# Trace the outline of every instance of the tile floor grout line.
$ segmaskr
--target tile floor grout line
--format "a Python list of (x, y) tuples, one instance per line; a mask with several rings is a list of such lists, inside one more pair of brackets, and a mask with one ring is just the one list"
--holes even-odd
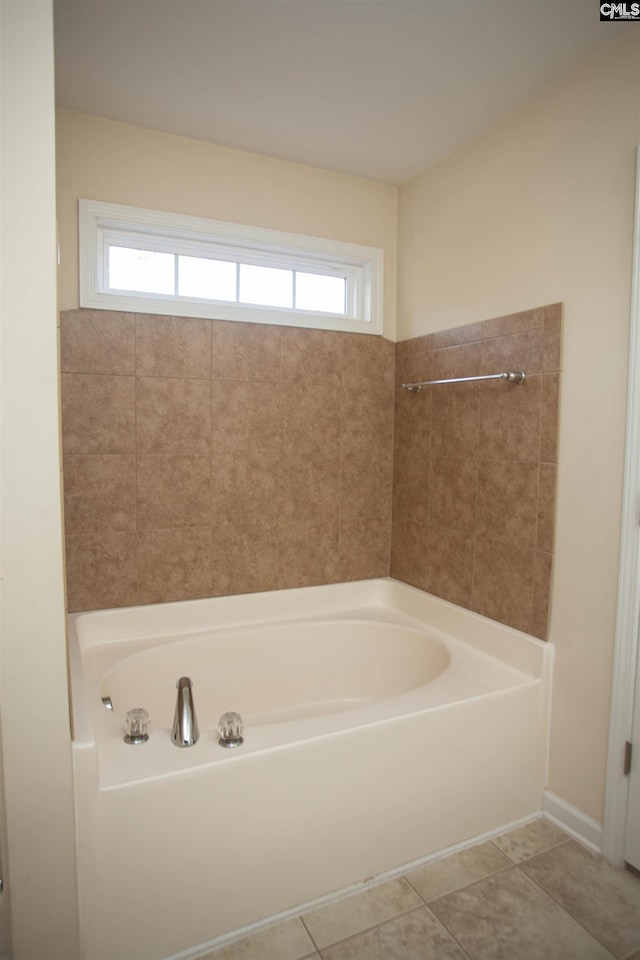
[(316, 941), (307, 925), (304, 920), (304, 915), (300, 914), (298, 917), (302, 924), (304, 929), (307, 933), (313, 945), (315, 952), (318, 953), (320, 949)]
[[(516, 866), (529, 862), (537, 857), (544, 855), (574, 840), (575, 839), (567, 835), (566, 839), (558, 841), (552, 845), (529, 856), (525, 857), (518, 861), (513, 861)], [(583, 847), (585, 850), (589, 848)], [(580, 841), (573, 841), (578, 843)], [(504, 855), (508, 856), (510, 855), (506, 854)]]
[(591, 931), (566, 908), (547, 890), (539, 883), (518, 866), (518, 868), (523, 876), (530, 881), (565, 914), (577, 924), (595, 941), (607, 952), (612, 960), (621, 960), (602, 941), (602, 940)]
[(322, 948), (318, 948), (318, 952), (321, 956), (321, 960), (325, 960), (323, 951), (330, 950), (339, 945), (347, 942), (372, 931), (380, 927), (401, 917), (405, 917), (414, 912), (428, 908), (427, 904), (422, 903), (400, 913), (365, 928), (329, 944), (324, 945)]
[(416, 888), (414, 888), (425, 904), (427, 906), (450, 895), (455, 894), (464, 890), (475, 884), (483, 881), (502, 872), (506, 871), (518, 865), (510, 861), (509, 863), (480, 877), (478, 877), (450, 890), (431, 898), (430, 900), (426, 900), (419, 892)]
[(431, 914), (451, 938), (467, 960), (474, 960), (472, 954), (467, 951), (462, 945), (454, 934), (449, 928), (446, 923), (431, 910), (427, 903), (427, 907)]

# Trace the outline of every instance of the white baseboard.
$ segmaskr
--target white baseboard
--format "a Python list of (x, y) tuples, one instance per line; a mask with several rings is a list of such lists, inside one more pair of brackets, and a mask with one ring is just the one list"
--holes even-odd
[(587, 815), (576, 807), (549, 791), (545, 791), (543, 797), (543, 811), (545, 816), (561, 827), (567, 832), (596, 853), (602, 853), (603, 837), (603, 831), (602, 824)]

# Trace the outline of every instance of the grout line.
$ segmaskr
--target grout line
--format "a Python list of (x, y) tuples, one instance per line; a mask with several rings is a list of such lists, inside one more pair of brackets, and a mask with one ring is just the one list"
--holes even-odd
[(299, 914), (298, 918), (302, 924), (313, 945), (315, 951), (319, 952), (320, 949), (313, 936), (307, 925), (304, 920), (303, 914)]
[(318, 947), (317, 950), (322, 955), (322, 951), (332, 949), (336, 946), (347, 942), (374, 930), (398, 919), (401, 917), (405, 917), (412, 913), (425, 909), (427, 905), (422, 903), (388, 917), (380, 922), (374, 923), (355, 932), (330, 943), (325, 944), (322, 948)]
[(468, 960), (475, 960), (472, 956), (463, 946), (455, 935), (448, 927), (445, 922), (432, 911), (428, 905), (427, 906), (432, 916), (441, 926), (451, 938), (463, 955)]
[[(525, 878), (530, 881), (567, 916), (582, 928), (591, 938), (602, 946), (607, 952), (612, 960), (617, 960), (616, 955), (605, 945), (603, 941), (584, 925), (578, 918), (573, 915), (571, 911), (561, 904), (553, 894), (542, 886), (535, 878), (531, 877), (517, 865), (517, 867)], [(556, 846), (561, 846), (561, 843)], [(570, 841), (568, 839), (565, 843)]]
[(497, 869), (490, 872), (481, 877), (469, 881), (444, 893), (430, 899), (426, 900), (422, 896), (426, 906), (430, 906), (431, 904), (463, 891), (496, 875), (510, 870), (518, 865), (510, 861), (508, 864), (502, 866)]
[(564, 839), (557, 842), (546, 848), (518, 861), (513, 861), (515, 865), (519, 866), (522, 864), (527, 863), (539, 856), (545, 855), (549, 852), (574, 840), (575, 839), (567, 835)]

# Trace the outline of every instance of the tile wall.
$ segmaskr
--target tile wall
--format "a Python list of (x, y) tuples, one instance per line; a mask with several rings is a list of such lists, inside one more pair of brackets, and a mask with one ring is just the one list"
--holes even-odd
[(394, 361), (394, 344), (379, 337), (263, 325), (75, 309), (61, 315), (62, 429), (68, 606), (71, 611), (275, 589), (388, 575), (391, 527)]
[[(68, 604), (71, 611), (257, 591), (390, 575), (540, 637), (546, 636), (553, 550), (561, 325), (561, 305), (557, 304), (399, 343), (397, 347), (380, 337), (264, 325), (87, 310), (67, 311), (61, 317), (62, 423)], [(522, 386), (496, 382), (431, 387), (415, 395), (400, 389), (403, 381), (492, 373), (509, 368), (525, 369), (528, 377)]]
[[(391, 575), (460, 605), (546, 639), (553, 558), (561, 340), (562, 304), (556, 304), (406, 341), (397, 344), (392, 558)], [(401, 390), (402, 382), (496, 373), (512, 369), (524, 369), (527, 378), (521, 386), (500, 381), (432, 386), (416, 394)]]

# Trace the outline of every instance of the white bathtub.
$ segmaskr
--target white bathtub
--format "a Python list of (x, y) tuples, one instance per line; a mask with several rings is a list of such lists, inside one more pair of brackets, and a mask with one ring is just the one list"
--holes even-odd
[[(382, 580), (72, 615), (69, 620), (75, 740), (74, 744), (83, 946), (87, 960), (158, 960), (171, 956), (194, 957), (228, 932), (529, 816), (540, 809), (544, 778), (552, 647), (400, 583)], [(178, 750), (169, 739), (178, 677), (191, 676), (201, 738), (195, 746)], [(245, 743), (233, 751), (218, 746), (217, 718), (228, 709), (240, 712), (245, 720)], [(134, 747), (123, 743), (123, 715), (137, 705), (151, 713), (150, 740)], [(113, 713), (101, 703), (107, 695), (113, 701)]]

